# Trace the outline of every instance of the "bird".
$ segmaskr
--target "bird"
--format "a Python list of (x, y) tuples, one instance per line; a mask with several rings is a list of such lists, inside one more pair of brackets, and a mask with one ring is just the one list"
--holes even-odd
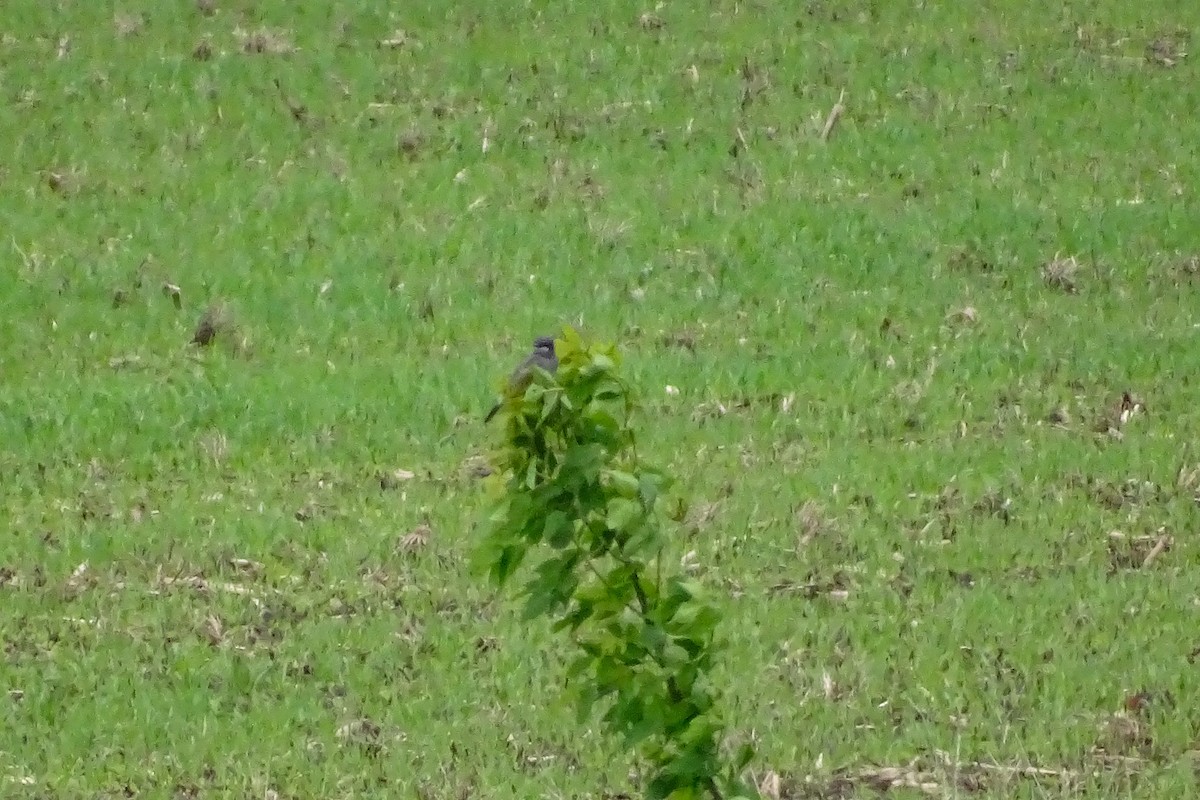
[(555, 352), (554, 338), (549, 336), (538, 336), (533, 343), (533, 350), (512, 373), (509, 378), (504, 397), (493, 406), (484, 419), (486, 425), (501, 409), (505, 399), (522, 396), (536, 375), (535, 370), (539, 368), (551, 373), (556, 372), (558, 365), (558, 359)]

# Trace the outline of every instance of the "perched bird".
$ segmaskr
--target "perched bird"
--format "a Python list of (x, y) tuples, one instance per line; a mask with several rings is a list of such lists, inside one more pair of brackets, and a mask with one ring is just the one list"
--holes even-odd
[(556, 371), (558, 364), (553, 337), (541, 336), (534, 340), (532, 353), (514, 370), (509, 379), (504, 397), (493, 406), (485, 418), (485, 424), (491, 420), (503, 406), (504, 399), (522, 396), (535, 376), (535, 367), (552, 373)]

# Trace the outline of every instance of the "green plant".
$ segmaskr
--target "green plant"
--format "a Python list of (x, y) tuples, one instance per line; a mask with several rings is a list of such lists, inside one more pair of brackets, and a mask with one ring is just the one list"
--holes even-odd
[[(668, 524), (671, 562), (688, 550), (720, 570), (718, 679), (731, 732), (756, 731), (755, 773), (784, 796), (874, 796), (888, 776), (973, 800), (1172, 800), (1195, 795), (1199, 718), (1196, 495), (1200, 490), (1200, 348), (1196, 347), (1200, 162), (1186, 124), (1200, 101), (1196, 18), (1180, 0), (1098, 0), (1046, 9), (1023, 0), (969, 3), (514, 3), (491, 15), (466, 2), (297, 4), (292, 2), (3, 3), (4, 179), (11, 207), (0, 249), (0, 645), (0, 798), (175, 796), (344, 800), (386, 794), (434, 799), (610, 796), (627, 773), (618, 741), (583, 734), (544, 677), (544, 639), (567, 661), (566, 635), (521, 635), (520, 613), (498, 613), (467, 562), (480, 499), (473, 451), (493, 368), (481, 330), (525, 330), (582, 313), (595, 328), (622, 332), (620, 374), (639, 391), (638, 453), (687, 488), (686, 545)], [(224, 300), (253, 349), (239, 354), (237, 336), (189, 347), (200, 314)], [(821, 126), (844, 88), (845, 113), (826, 141)], [(1124, 701), (1143, 692), (1171, 699), (1128, 714)], [(1067, 285), (1043, 267), (1077, 258)]]
[(650, 798), (728, 797), (748, 792), (736, 777), (752, 756), (749, 745), (728, 765), (719, 750), (723, 726), (716, 691), (708, 677), (717, 647), (715, 632), (721, 617), (697, 581), (663, 571), (666, 542), (655, 507), (671, 478), (639, 461), (630, 419), (635, 407), (629, 387), (618, 375), (619, 356), (611, 346), (588, 345), (569, 327), (557, 344), (561, 365), (555, 376), (542, 370), (524, 395), (508, 397), (505, 407), (507, 438), (500, 456), (499, 495), (482, 553), (495, 580), (503, 586), (529, 558), (539, 559), (522, 588), (526, 617), (552, 616), (555, 631), (568, 631), (577, 652), (567, 669), (583, 720), (597, 701), (609, 701), (603, 719), (630, 749), (638, 750), (652, 766), (647, 788)]

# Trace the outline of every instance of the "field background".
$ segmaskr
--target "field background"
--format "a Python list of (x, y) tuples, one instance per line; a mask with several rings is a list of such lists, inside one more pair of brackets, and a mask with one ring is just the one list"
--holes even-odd
[[(642, 391), (645, 454), (674, 471), (692, 507), (674, 553), (717, 591), (727, 612), (730, 735), (759, 742), (753, 775), (772, 796), (847, 797), (1142, 798), (1193, 797), (1200, 768), (1200, 451), (1200, 205), (1197, 201), (1198, 8), (1170, 0), (1071, 2), (527, 3), (13, 2), (0, 18), (0, 175), (5, 219), (0, 254), (0, 796), (19, 798), (617, 798), (637, 791), (628, 760), (560, 702), (560, 646), (473, 575), (467, 560), (481, 521), (481, 468), (496, 431), (480, 424), (498, 383), (538, 334), (572, 321), (622, 347), (625, 373)], [(190, 345), (199, 319), (217, 307), (213, 345)], [(840, 98), (845, 111), (824, 138), (825, 121)]]

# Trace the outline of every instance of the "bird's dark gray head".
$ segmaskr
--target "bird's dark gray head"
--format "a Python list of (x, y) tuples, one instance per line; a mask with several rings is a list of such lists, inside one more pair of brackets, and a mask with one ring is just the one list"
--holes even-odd
[(534, 339), (534, 351), (547, 351), (552, 354), (554, 353), (554, 338), (549, 336), (540, 336)]

